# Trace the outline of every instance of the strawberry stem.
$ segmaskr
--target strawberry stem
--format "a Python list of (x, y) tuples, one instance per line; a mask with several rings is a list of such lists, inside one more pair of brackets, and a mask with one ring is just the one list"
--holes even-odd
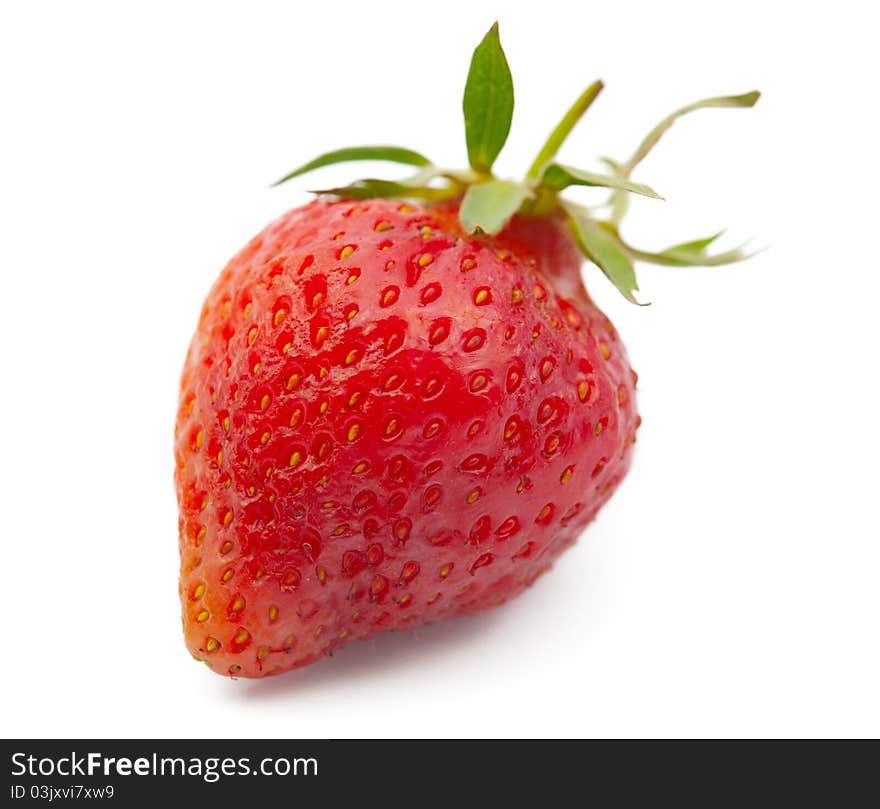
[[(754, 106), (761, 94), (756, 91), (739, 95), (708, 98), (682, 107), (655, 125), (626, 162), (602, 158), (611, 171), (609, 176), (555, 162), (555, 156), (570, 133), (603, 90), (603, 81), (594, 81), (579, 96), (555, 126), (532, 163), (523, 181), (496, 179), (491, 168), (508, 138), (514, 106), (513, 80), (495, 23), (474, 51), (462, 100), (469, 169), (452, 171), (434, 164), (421, 154), (395, 145), (363, 146), (331, 150), (282, 177), (275, 185), (322, 167), (349, 161), (382, 161), (414, 166), (417, 172), (404, 180), (362, 179), (345, 186), (320, 190), (315, 193), (350, 199), (386, 198), (426, 200), (431, 205), (460, 199), (458, 217), (467, 233), (498, 234), (514, 216), (549, 217), (562, 213), (567, 220), (585, 257), (598, 266), (629, 302), (638, 303), (634, 294), (638, 289), (633, 265), (636, 260), (671, 266), (715, 266), (742, 260), (749, 256), (741, 246), (711, 255), (708, 249), (718, 236), (694, 240), (655, 252), (640, 250), (623, 241), (618, 228), (633, 193), (663, 199), (647, 185), (630, 181), (631, 174), (678, 118), (701, 108), (745, 108)], [(565, 199), (560, 193), (573, 186), (604, 187), (613, 190), (604, 206), (608, 208), (607, 219), (595, 217), (594, 210)]]
[(553, 130), (537, 155), (526, 175), (526, 179), (537, 179), (541, 174), (543, 168), (556, 154), (564, 141), (605, 86), (601, 80), (597, 80), (587, 87), (566, 113)]

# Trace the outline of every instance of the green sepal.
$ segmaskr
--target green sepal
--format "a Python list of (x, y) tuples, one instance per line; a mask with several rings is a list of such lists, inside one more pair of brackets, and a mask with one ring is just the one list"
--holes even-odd
[(540, 184), (557, 192), (572, 185), (602, 187), (626, 191), (657, 199), (664, 199), (647, 185), (636, 183), (624, 178), (593, 173), (557, 163), (552, 163), (544, 169)]
[(292, 171), (272, 184), (273, 188), (291, 179), (325, 166), (346, 162), (361, 161), (373, 161), (392, 162), (414, 166), (426, 166), (431, 165), (431, 161), (422, 154), (402, 147), (384, 145), (372, 146), (348, 147), (325, 153)]
[(719, 238), (727, 231), (723, 229), (710, 236), (677, 244), (669, 247), (660, 252), (667, 253), (671, 252), (678, 253), (686, 253), (700, 255)]
[(584, 90), (584, 91), (567, 111), (551, 133), (534, 160), (526, 175), (526, 179), (536, 179), (546, 164), (555, 157), (560, 147), (573, 129), (601, 92), (604, 86), (602, 80), (596, 80)]
[(510, 129), (514, 105), (514, 93), (511, 73), (499, 39), (498, 23), (496, 22), (473, 52), (463, 98), (463, 108), (469, 165), (479, 174), (489, 174), (493, 164), (505, 143)]
[(356, 200), (374, 198), (402, 198), (425, 199), (437, 201), (447, 200), (457, 195), (458, 191), (453, 188), (438, 188), (422, 185), (411, 185), (403, 182), (389, 181), (378, 179), (363, 179), (346, 186), (309, 191), (319, 195), (332, 195), (343, 198)]
[(701, 100), (682, 107), (670, 114), (651, 130), (639, 145), (634, 154), (622, 167), (622, 175), (628, 177), (633, 170), (653, 148), (663, 135), (675, 122), (678, 118), (697, 110), (707, 108), (749, 108), (754, 106), (760, 97), (760, 91), (752, 91), (741, 95), (716, 97)]
[(459, 211), (459, 218), (464, 228), (469, 232), (481, 231), (490, 235), (499, 232), (514, 214), (518, 211), (525, 200), (533, 195), (533, 191), (523, 184), (504, 180), (492, 180), (487, 182), (470, 186), (464, 196)]
[(712, 255), (706, 253), (702, 250), (690, 249), (685, 245), (685, 250), (680, 247), (671, 247), (658, 252), (650, 252), (628, 247), (634, 258), (651, 263), (668, 266), (719, 266), (739, 262), (749, 258), (755, 253), (747, 253), (742, 245), (727, 251)]
[(608, 229), (587, 214), (582, 207), (563, 201), (563, 207), (569, 215), (575, 240), (586, 257), (600, 268), (605, 275), (625, 298), (632, 303), (643, 306), (634, 296), (638, 288), (633, 264), (626, 250)]

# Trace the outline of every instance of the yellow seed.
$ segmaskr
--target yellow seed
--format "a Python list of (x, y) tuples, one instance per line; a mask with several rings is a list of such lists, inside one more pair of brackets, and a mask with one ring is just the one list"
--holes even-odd
[(317, 308), (320, 304), (323, 299), (323, 293), (319, 292), (313, 296), (311, 304), (311, 308)]
[(348, 277), (346, 281), (347, 284), (350, 285), (354, 283), (358, 278), (360, 274), (356, 272), (352, 272)]
[(362, 461), (355, 466), (353, 470), (353, 474), (358, 475), (363, 473), (367, 468), (367, 463)]
[(202, 527), (198, 533), (196, 537), (196, 545), (200, 545), (207, 533), (206, 528)]
[(195, 444), (196, 448), (200, 448), (203, 442), (204, 436), (204, 432), (201, 430), (199, 430), (195, 438)]
[(328, 370), (325, 366), (321, 366), (319, 369), (319, 379), (324, 379), (328, 374)]
[(317, 330), (315, 338), (315, 345), (320, 346), (326, 339), (329, 333), (329, 329), (324, 326), (320, 326)]
[(332, 501), (327, 501), (322, 504), (322, 508), (326, 510), (328, 510), (332, 509), (336, 507), (336, 503)]
[(357, 405), (361, 397), (361, 392), (354, 392), (348, 401), (348, 407), (353, 408)]
[(228, 432), (230, 427), (230, 420), (228, 416), (227, 416), (223, 418), (223, 420), (222, 424), (223, 424), (224, 431)]
[(281, 308), (282, 309), (277, 310), (274, 316), (273, 321), (274, 326), (277, 327), (285, 318), (287, 313), (285, 309)]
[(466, 499), (469, 504), (473, 503), (479, 498), (481, 493), (479, 489), (474, 489), (468, 494)]
[(257, 653), (257, 659), (263, 659), (268, 656), (269, 652), (269, 647), (265, 646), (260, 646)]
[(580, 401), (584, 402), (588, 398), (589, 392), (589, 384), (585, 381), (580, 381), (577, 386), (577, 391)]
[(206, 610), (202, 610), (204, 611), (199, 612), (196, 618), (197, 622), (203, 622), (207, 620), (209, 616), (209, 612)]
[(426, 267), (432, 263), (434, 259), (433, 255), (429, 253), (424, 253), (418, 257), (418, 263), (420, 267)]
[(608, 346), (605, 342), (600, 342), (598, 346), (603, 359), (607, 360), (610, 356), (610, 350)]
[(231, 608), (233, 612), (238, 612), (245, 607), (245, 601), (241, 596), (237, 596), (233, 602)]
[(222, 465), (223, 461), (223, 455), (222, 451), (219, 451), (216, 457), (216, 460), (218, 465)]
[(481, 305), (485, 303), (489, 298), (489, 291), (485, 289), (480, 289), (476, 294), (474, 298), (475, 305)]
[(266, 444), (268, 441), (270, 437), (270, 433), (269, 431), (265, 431), (261, 436), (261, 444)]
[(339, 258), (341, 260), (348, 258), (354, 251), (354, 247), (350, 245), (347, 245), (340, 251)]
[(283, 354), (287, 354), (291, 348), (292, 344), (291, 342), (286, 342), (282, 348), (281, 353)]
[(249, 638), (249, 634), (247, 630), (242, 628), (235, 636), (234, 641), (238, 644), (242, 644), (246, 642)]
[(202, 582), (193, 589), (192, 596), (193, 600), (197, 600), (201, 598), (205, 591), (205, 586)]
[(324, 400), (319, 406), (319, 413), (323, 415), (327, 410), (329, 405), (328, 401)]
[(347, 319), (352, 320), (357, 314), (359, 310), (357, 306), (352, 306), (349, 310), (347, 314)]
[(385, 428), (385, 435), (388, 436), (392, 435), (397, 429), (398, 425), (398, 420), (393, 418), (388, 422)]
[(298, 451), (294, 451), (290, 458), (289, 466), (294, 467), (300, 464), (303, 458), (302, 453)]
[(355, 424), (349, 428), (347, 436), (349, 442), (353, 442), (358, 437), (360, 429), (359, 425)]
[(252, 303), (248, 302), (244, 308), (243, 313), (245, 318), (247, 318), (250, 314), (252, 310)]
[(439, 574), (441, 578), (447, 577), (451, 570), (452, 566), (449, 562), (441, 567)]
[(214, 637), (209, 637), (206, 641), (205, 647), (207, 652), (211, 653), (212, 652), (219, 648), (219, 643)]
[(227, 510), (223, 518), (223, 525), (227, 526), (232, 523), (233, 517), (233, 513), (231, 510)]
[(395, 260), (390, 260), (386, 262), (385, 269), (386, 272), (389, 271), (394, 268), (395, 264)]
[(224, 583), (228, 582), (232, 578), (234, 574), (234, 568), (229, 568), (222, 575), (221, 579)]
[(274, 622), (277, 619), (279, 611), (277, 605), (271, 605), (268, 611), (268, 615), (270, 622)]
[(358, 358), (358, 354), (357, 350), (351, 350), (347, 355), (345, 359), (345, 365), (350, 365), (354, 363)]
[(205, 495), (202, 500), (200, 506), (200, 510), (203, 510), (207, 507), (208, 503), (208, 499), (207, 495)]
[(266, 410), (268, 407), (271, 400), (269, 395), (265, 394), (262, 398), (260, 404), (261, 410)]
[(301, 378), (301, 374), (295, 373), (289, 377), (287, 382), (286, 387), (288, 391), (293, 390), (299, 383)]
[(254, 326), (248, 331), (247, 342), (248, 346), (252, 345), (256, 338), (258, 330), (258, 326)]
[(220, 549), (221, 555), (226, 555), (231, 551), (233, 547), (233, 543), (231, 541), (227, 541), (223, 543)]
[(462, 271), (468, 271), (474, 268), (476, 263), (472, 258), (467, 258), (462, 261), (461, 266)]
[(512, 291), (511, 299), (513, 304), (519, 304), (523, 299), (523, 294), (521, 288), (515, 287)]
[(573, 472), (573, 468), (569, 465), (563, 472), (560, 478), (560, 482), (564, 485), (571, 479)]
[(386, 220), (382, 220), (376, 224), (374, 228), (375, 232), (383, 232), (392, 228), (392, 226), (390, 222)]

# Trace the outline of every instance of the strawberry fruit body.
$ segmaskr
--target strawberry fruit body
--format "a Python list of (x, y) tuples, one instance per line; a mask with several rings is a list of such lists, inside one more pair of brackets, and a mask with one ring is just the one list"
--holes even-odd
[[(627, 472), (637, 427), (634, 374), (612, 323), (591, 301), (579, 277), (585, 252), (631, 298), (634, 287), (618, 263), (633, 257), (615, 229), (555, 200), (559, 182), (545, 159), (538, 180), (527, 186), (493, 180), (471, 145), (472, 127), (468, 129), (472, 173), (447, 174), (440, 189), (424, 171), (410, 184), (365, 180), (287, 213), (260, 233), (227, 265), (207, 298), (185, 363), (176, 431), (176, 484), (180, 509), (181, 595), (185, 639), (192, 654), (220, 674), (259, 677), (304, 665), (352, 640), (499, 605), (531, 584), (579, 536)], [(334, 152), (328, 160), (382, 157), (421, 166), (421, 156), (389, 146)], [(472, 74), (482, 58), (503, 58), (494, 27), (475, 54)], [(704, 240), (653, 255), (707, 260)], [(607, 182), (614, 194), (643, 192), (622, 173)]]

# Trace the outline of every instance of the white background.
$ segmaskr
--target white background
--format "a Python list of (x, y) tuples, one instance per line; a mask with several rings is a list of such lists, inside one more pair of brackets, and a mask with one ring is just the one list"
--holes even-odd
[[(876, 30), (866, 3), (502, 3), (384, 3), (5, 3), (0, 18), (0, 261), (2, 624), (2, 734), (12, 736), (364, 736), (879, 735), (878, 458), (878, 155)], [(585, 270), (588, 287), (619, 327), (640, 377), (642, 428), (633, 473), (578, 545), (524, 597), (489, 614), (362, 643), (303, 671), (260, 682), (225, 680), (190, 660), (182, 645), (176, 588), (177, 544), (171, 444), (179, 369), (205, 293), (227, 259), (269, 220), (308, 198), (299, 188), (267, 189), (270, 180), (320, 151), (352, 143), (397, 142), (457, 166), (465, 161), (459, 98), (471, 50), (497, 15), (518, 91), (513, 135), (497, 167), (503, 175), (523, 171), (555, 119), (588, 82), (601, 75), (608, 86), (561, 156), (581, 164), (602, 153), (624, 158), (648, 127), (675, 106), (706, 96), (761, 88), (765, 95), (755, 110), (707, 110), (680, 122), (636, 174), (668, 198), (634, 204), (628, 234), (653, 248), (728, 226), (730, 243), (751, 236), (770, 249), (746, 264), (720, 269), (641, 268), (644, 310), (624, 303), (592, 267)], [(321, 183), (354, 176), (330, 170)]]

